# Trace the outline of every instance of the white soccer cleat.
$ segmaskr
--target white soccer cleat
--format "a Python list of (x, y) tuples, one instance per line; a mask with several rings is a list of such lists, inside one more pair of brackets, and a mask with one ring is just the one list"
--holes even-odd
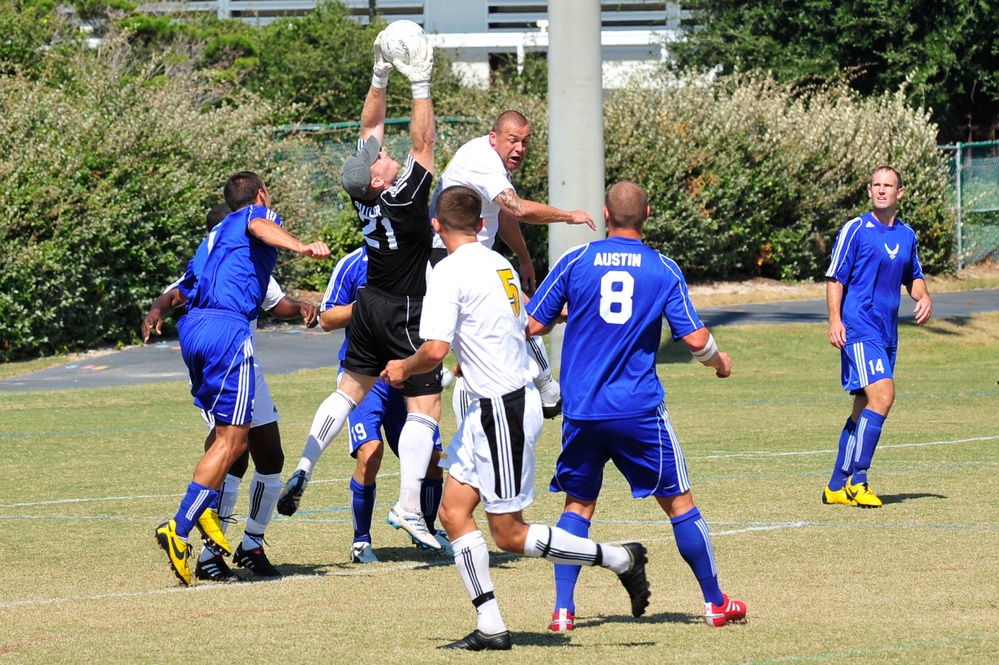
[(350, 555), (350, 559), (352, 563), (366, 564), (379, 562), (370, 543), (362, 541), (357, 541), (352, 544)]
[(415, 544), (434, 551), (439, 551), (443, 548), (435, 536), (428, 529), (422, 513), (405, 511), (397, 504), (390, 511), (386, 522), (395, 528), (404, 530)]

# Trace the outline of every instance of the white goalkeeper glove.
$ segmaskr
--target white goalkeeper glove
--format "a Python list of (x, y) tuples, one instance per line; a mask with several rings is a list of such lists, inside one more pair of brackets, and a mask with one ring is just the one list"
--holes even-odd
[(433, 49), (428, 45), (427, 53), (423, 54), (414, 54), (412, 61), (407, 64), (399, 60), (394, 60), (392, 65), (411, 82), (413, 99), (424, 99), (430, 97), (430, 79), (433, 67)]
[(393, 68), (392, 63), (385, 58), (381, 50), (381, 43), (382, 32), (375, 38), (373, 47), (374, 59), (372, 78), (371, 85), (374, 88), (383, 89), (387, 87), (388, 79), (389, 74)]

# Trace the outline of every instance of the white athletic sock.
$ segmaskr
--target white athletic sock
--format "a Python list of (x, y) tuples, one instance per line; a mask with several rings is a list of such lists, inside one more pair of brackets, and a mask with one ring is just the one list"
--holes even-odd
[(537, 362), (540, 372), (534, 379), (535, 384), (541, 394), (543, 403), (547, 405), (554, 405), (560, 399), (560, 385), (553, 377), (544, 341), (541, 336), (535, 336), (528, 339), (527, 349), (529, 354)]
[(398, 443), (398, 453), (400, 469), (400, 487), (399, 504), (402, 509), (408, 512), (419, 512), (422, 484), (432, 455), (434, 434), (438, 424), (436, 420), (427, 415), (410, 412), (400, 433)]
[(489, 572), (489, 557), (488, 548), (481, 532), (477, 530), (455, 539), (452, 543), (456, 567), (470, 597), (477, 610), (478, 618), (477, 629), (486, 634), (496, 634), (507, 630), (501, 615), (498, 604), (493, 594), (494, 588)]
[[(218, 512), (221, 524), (221, 531), (225, 534), (234, 511), (238, 499), (239, 489), (242, 478), (227, 473), (220, 491)], [(216, 557), (211, 551), (203, 547), (199, 556), (199, 561), (206, 562)]]
[(624, 573), (630, 565), (630, 558), (627, 551), (622, 547), (598, 544), (590, 539), (576, 536), (561, 528), (535, 524), (530, 524), (524, 548), (527, 556), (542, 557), (554, 563), (589, 566), (598, 565), (610, 569), (616, 573)]
[(350, 413), (356, 408), (356, 404), (343, 392), (337, 390), (329, 395), (320, 406), (316, 413), (300, 460), (295, 470), (304, 470), (310, 478), (316, 462), (343, 427)]
[[(283, 487), (280, 477), (280, 473), (270, 474), (261, 474), (255, 471), (251, 482), (249, 495), (250, 503), (245, 529), (245, 533), (264, 534), (274, 512)], [(244, 534), (243, 544), (245, 548), (250, 546)]]

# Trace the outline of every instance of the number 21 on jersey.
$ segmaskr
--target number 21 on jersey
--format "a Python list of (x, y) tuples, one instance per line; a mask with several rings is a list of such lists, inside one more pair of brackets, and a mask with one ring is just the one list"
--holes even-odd
[(516, 316), (520, 317), (521, 301), (520, 293), (513, 270), (508, 269), (502, 269), (497, 271), (502, 282), (512, 309)]

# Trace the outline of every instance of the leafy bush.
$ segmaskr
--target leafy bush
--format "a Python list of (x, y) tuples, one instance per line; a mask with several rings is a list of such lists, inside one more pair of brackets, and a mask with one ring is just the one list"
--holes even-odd
[[(163, 76), (163, 62), (138, 58), (122, 38), (111, 36), (96, 50), (79, 50), (59, 66), (67, 77), (58, 87), (17, 75), (0, 80), (0, 162), (0, 361), (133, 340), (141, 315), (153, 297), (180, 273), (205, 232), (205, 212), (218, 200), (227, 175), (246, 168), (260, 172), (274, 195), (274, 206), (295, 233), (295, 220), (309, 218), (314, 207), (311, 182), (300, 163), (274, 160), (274, 156), (297, 147), (296, 139), (277, 139), (269, 124), (273, 107), (244, 93), (215, 86), (193, 73)], [(239, 96), (239, 105), (217, 103), (220, 98)]]
[(869, 208), (865, 186), (877, 165), (891, 164), (905, 177), (906, 195), (900, 202), (900, 217), (911, 223), (920, 237), (920, 256), (928, 273), (951, 271), (952, 217), (946, 196), (948, 181), (946, 161), (935, 148), (936, 129), (924, 111), (908, 107), (904, 91), (863, 99), (843, 84), (802, 91), (776, 82), (765, 73), (727, 77), (705, 84), (682, 84), (666, 75), (653, 81), (636, 82), (613, 96), (605, 106), (606, 181), (633, 179), (647, 188), (654, 213), (647, 228), (647, 239), (675, 258), (692, 277), (719, 278), (761, 274), (787, 279), (816, 278), (824, 272), (836, 233), (847, 220)]

